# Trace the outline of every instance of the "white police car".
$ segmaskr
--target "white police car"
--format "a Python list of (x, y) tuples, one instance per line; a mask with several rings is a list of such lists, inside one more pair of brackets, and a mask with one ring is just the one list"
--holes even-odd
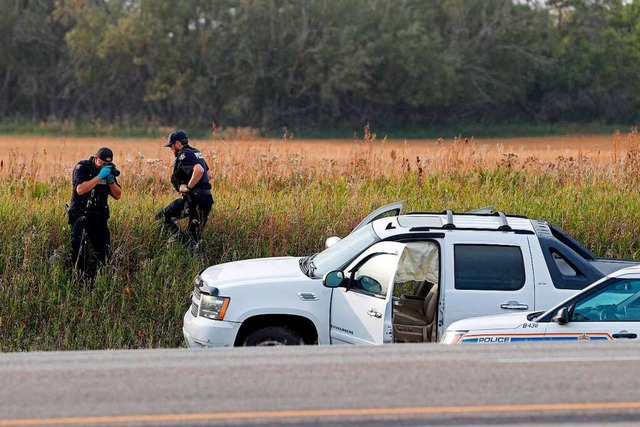
[(640, 267), (629, 267), (608, 275), (562, 303), (547, 311), (477, 317), (456, 321), (449, 326), (441, 339), (441, 343), (452, 344), (461, 343), (482, 344), (547, 341), (596, 341), (629, 340), (637, 339), (640, 332)]

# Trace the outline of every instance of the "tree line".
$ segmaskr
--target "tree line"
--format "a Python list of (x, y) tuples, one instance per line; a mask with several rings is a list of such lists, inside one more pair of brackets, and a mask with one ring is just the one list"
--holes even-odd
[(527, 122), (542, 123), (575, 122), (634, 123), (638, 118), (640, 95), (640, 1), (606, 0), (69, 0), (5, 0), (0, 3), (0, 120), (20, 118), (32, 121), (84, 121), (120, 125), (243, 126), (268, 129), (288, 128), (292, 130), (363, 125), (367, 121), (398, 127), (445, 126), (457, 123)]

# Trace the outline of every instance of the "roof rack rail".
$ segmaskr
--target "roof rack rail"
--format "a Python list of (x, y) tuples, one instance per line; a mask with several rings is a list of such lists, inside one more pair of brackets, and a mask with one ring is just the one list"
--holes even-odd
[(508, 231), (512, 230), (511, 226), (508, 223), (508, 221), (506, 216), (503, 211), (499, 211), (497, 212), (503, 224), (498, 227), (498, 230), (503, 231)]
[(456, 227), (453, 221), (453, 211), (451, 210), (446, 210), (447, 220), (447, 221), (443, 226), (443, 228), (448, 229), (452, 229), (456, 228)]

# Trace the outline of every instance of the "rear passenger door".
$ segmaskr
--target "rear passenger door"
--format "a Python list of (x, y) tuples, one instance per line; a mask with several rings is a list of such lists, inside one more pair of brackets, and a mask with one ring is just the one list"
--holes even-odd
[(529, 236), (505, 232), (488, 232), (461, 231), (454, 233), (447, 233), (443, 250), (449, 252), (443, 256), (442, 282), (439, 330), (443, 331), (451, 323), (460, 319), (484, 315), (511, 313), (521, 311), (531, 311), (534, 307), (534, 276), (529, 245)]

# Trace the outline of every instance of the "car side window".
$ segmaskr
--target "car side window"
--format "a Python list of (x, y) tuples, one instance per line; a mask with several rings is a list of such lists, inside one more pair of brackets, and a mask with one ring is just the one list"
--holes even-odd
[(524, 259), (520, 247), (513, 246), (471, 244), (456, 244), (454, 248), (454, 260), (455, 288), (462, 290), (488, 290), (513, 291), (521, 289), (525, 283), (525, 272)]
[(364, 263), (356, 272), (350, 290), (363, 292), (386, 298), (388, 288), (395, 274), (398, 260), (398, 256), (394, 254), (382, 253), (373, 256)]
[(559, 253), (555, 251), (551, 251), (551, 255), (554, 262), (559, 271), (563, 276), (570, 277), (574, 277), (578, 276), (578, 272), (574, 268), (566, 259), (566, 258)]
[(608, 321), (640, 321), (640, 280), (620, 280), (605, 287), (595, 293), (588, 296), (574, 305), (573, 311), (571, 317), (571, 322)]

